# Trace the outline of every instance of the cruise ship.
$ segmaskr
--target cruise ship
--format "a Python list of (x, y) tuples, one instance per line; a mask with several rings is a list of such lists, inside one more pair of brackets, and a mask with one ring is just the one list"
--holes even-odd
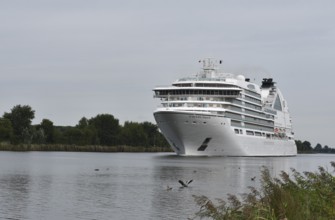
[(155, 98), (160, 99), (160, 105), (154, 112), (155, 119), (159, 128), (177, 155), (189, 156), (295, 156), (297, 152), (289, 109), (283, 95), (272, 78), (265, 78), (259, 85), (244, 76), (221, 72), (218, 67), (223, 62), (211, 59), (205, 59), (198, 62), (202, 63), (202, 70), (193, 76), (179, 79), (169, 86), (159, 86), (153, 89)]

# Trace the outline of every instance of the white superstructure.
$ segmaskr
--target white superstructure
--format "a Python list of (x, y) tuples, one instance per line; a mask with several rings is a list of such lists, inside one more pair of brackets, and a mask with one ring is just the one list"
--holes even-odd
[(210, 59), (202, 60), (203, 70), (194, 77), (182, 78), (176, 81), (170, 86), (162, 86), (154, 88), (155, 98), (161, 99), (161, 104), (153, 114), (159, 128), (175, 152), (179, 155), (236, 156), (293, 156), (297, 154), (297, 150), (294, 139), (291, 120), (287, 104), (282, 94), (275, 84), (272, 79), (264, 79), (261, 86), (251, 82), (243, 76), (224, 73), (220, 73), (217, 68), (217, 62)]

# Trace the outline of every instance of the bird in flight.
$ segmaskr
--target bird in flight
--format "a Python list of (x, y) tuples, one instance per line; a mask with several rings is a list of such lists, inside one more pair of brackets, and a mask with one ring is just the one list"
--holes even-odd
[(194, 181), (192, 180), (191, 180), (184, 182), (182, 180), (178, 180), (179, 183), (184, 187), (188, 187), (188, 185), (192, 182)]

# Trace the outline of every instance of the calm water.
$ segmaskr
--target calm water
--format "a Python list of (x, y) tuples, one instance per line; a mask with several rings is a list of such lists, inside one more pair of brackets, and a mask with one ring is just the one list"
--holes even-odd
[[(334, 155), (300, 155), (296, 157), (280, 158), (214, 157), (177, 157), (171, 154), (121, 153), (80, 153), (58, 152), (0, 152), (0, 219), (158, 219), (186, 219), (193, 216), (198, 209), (191, 195), (205, 195), (211, 198), (223, 198), (228, 193), (238, 193), (248, 192), (247, 186), (259, 186), (260, 166), (267, 165), (274, 176), (282, 170), (288, 170), (292, 167), (300, 171), (315, 171), (319, 165), (330, 167), (329, 162), (335, 160)], [(194, 179), (189, 188), (180, 188), (178, 179), (187, 180)], [(252, 176), (257, 176), (255, 181), (250, 181)], [(173, 187), (170, 191), (166, 190), (167, 186)]]

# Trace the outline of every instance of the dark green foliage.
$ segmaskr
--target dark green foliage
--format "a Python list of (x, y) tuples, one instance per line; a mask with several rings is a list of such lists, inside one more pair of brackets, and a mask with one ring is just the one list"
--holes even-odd
[(296, 140), (295, 142), (297, 146), (298, 153), (335, 153), (335, 149), (333, 148), (331, 148), (326, 145), (323, 148), (319, 142), (313, 149), (310, 142), (306, 141), (303, 142), (299, 140)]
[(321, 152), (322, 148), (321, 144), (318, 143), (315, 147), (314, 150), (316, 152)]
[(148, 139), (148, 135), (144, 130), (143, 126), (142, 126), (138, 123), (134, 122), (130, 122), (126, 121), (121, 131), (120, 136), (121, 142), (123, 145), (136, 146), (149, 146)]
[(88, 121), (90, 126), (91, 126), (95, 129), (97, 137), (97, 144), (111, 146), (119, 144), (118, 137), (120, 130), (119, 120), (114, 118), (114, 116), (109, 114), (100, 114), (93, 118), (92, 118)]
[(147, 146), (156, 146), (158, 140), (157, 139), (159, 138), (159, 134), (157, 125), (155, 125), (149, 122), (144, 122), (140, 124), (143, 130), (147, 135), (147, 142), (148, 140)]
[[(55, 143), (62, 144), (73, 144), (82, 146), (89, 145), (118, 146), (151, 147), (168, 147), (168, 144), (162, 134), (158, 130), (157, 126), (149, 122), (138, 123), (136, 122), (125, 122), (124, 126), (118, 125), (118, 120), (110, 115), (99, 115), (90, 119), (82, 118), (75, 127), (67, 127), (59, 126), (55, 127), (54, 135)], [(109, 129), (109, 132), (103, 129)], [(104, 140), (103, 144), (100, 140)], [(111, 123), (111, 125), (107, 124)]]
[(144, 122), (140, 124), (142, 127), (144, 131), (147, 135), (148, 139), (148, 146), (168, 146), (168, 144), (163, 136), (158, 130), (158, 126), (149, 122)]
[[(319, 167), (318, 172), (305, 172), (302, 174), (291, 168), (292, 173), (292, 177), (287, 173), (282, 171), (279, 178), (272, 178), (267, 168), (263, 167), (261, 180), (262, 186), (259, 191), (252, 187), (249, 187), (250, 193), (243, 195), (243, 200), (241, 201), (235, 196), (228, 195), (228, 203), (223, 200), (218, 200), (218, 205), (214, 204), (211, 200), (204, 196), (194, 196), (196, 203), (200, 206), (200, 210), (196, 213), (196, 217), (214, 219), (265, 219), (282, 220), (286, 219), (303, 220), (311, 220), (318, 219), (322, 220), (335, 219), (335, 177), (323, 167)], [(335, 162), (331, 162), (331, 166), (335, 169)]]
[(82, 117), (79, 121), (77, 125), (75, 126), (80, 129), (84, 129), (88, 127), (89, 126), (89, 122), (87, 118), (86, 117)]
[(316, 144), (318, 145), (314, 148), (314, 152), (319, 153), (330, 153), (334, 154), (335, 153), (335, 149), (333, 148), (331, 148), (326, 145), (322, 148), (321, 144)]
[(8, 119), (11, 123), (13, 130), (13, 137), (11, 141), (14, 143), (30, 143), (32, 138), (32, 136), (31, 123), (34, 118), (35, 114), (35, 112), (30, 106), (26, 105), (22, 106), (21, 105), (17, 105), (12, 108), (10, 113), (4, 113), (3, 118)]
[(13, 134), (13, 130), (11, 122), (9, 119), (1, 118), (0, 119), (0, 142), (4, 141), (8, 141), (12, 138)]
[(295, 143), (296, 143), (298, 152), (303, 153), (309, 153), (313, 152), (313, 149), (310, 142), (306, 141), (302, 142), (300, 140), (296, 140)]
[[(53, 146), (60, 145), (65, 146), (69, 145), (84, 146), (122, 146), (120, 150), (125, 149), (125, 146), (132, 146), (140, 148), (159, 147), (168, 147), (168, 143), (159, 131), (157, 126), (149, 122), (138, 123), (136, 122), (125, 122), (124, 126), (119, 125), (119, 120), (112, 115), (108, 114), (100, 114), (89, 119), (82, 117), (75, 127), (69, 126), (55, 126), (51, 120), (47, 119), (43, 119), (41, 123), (33, 126), (31, 124), (35, 112), (30, 106), (26, 106), (17, 105), (12, 108), (10, 113), (5, 113), (2, 119), (0, 117), (0, 142), (7, 146), (10, 141), (13, 144), (30, 144), (53, 145)], [(21, 149), (30, 149), (25, 147)], [(134, 150), (128, 148), (125, 150)]]
[(53, 122), (47, 119), (43, 119), (39, 127), (43, 131), (45, 138), (45, 142), (49, 144), (54, 143), (54, 127)]
[[(126, 121), (124, 126), (119, 125), (119, 120), (112, 115), (108, 114), (100, 114), (95, 117), (88, 119), (83, 116), (75, 127), (67, 126), (54, 126), (52, 121), (44, 118), (40, 124), (32, 126), (31, 124), (36, 112), (28, 105), (15, 105), (9, 113), (4, 113), (3, 118), (0, 118), (0, 143), (25, 144), (51, 144), (78, 145), (83, 146), (92, 145), (115, 146), (123, 145), (141, 147), (168, 147), (167, 141), (159, 131), (157, 125), (147, 122), (138, 123)], [(296, 142), (298, 153), (335, 153), (335, 149), (331, 148), (326, 145), (322, 148), (321, 144), (317, 144), (313, 150), (310, 142), (297, 140)]]
[(39, 125), (38, 126), (34, 126), (32, 130), (32, 141), (30, 142), (37, 144), (45, 144), (46, 142), (46, 137), (44, 132), (42, 128), (41, 129)]
[(80, 129), (71, 127), (72, 128), (67, 129), (64, 133), (64, 138), (66, 141), (65, 143), (72, 145), (81, 145), (81, 141), (83, 136), (82, 131)]
[(149, 122), (138, 123), (136, 122), (129, 122), (127, 121), (121, 129), (120, 136), (120, 140), (123, 145), (134, 146), (150, 147), (155, 146), (168, 146), (167, 141), (166, 143), (165, 139), (159, 131), (157, 126)]

